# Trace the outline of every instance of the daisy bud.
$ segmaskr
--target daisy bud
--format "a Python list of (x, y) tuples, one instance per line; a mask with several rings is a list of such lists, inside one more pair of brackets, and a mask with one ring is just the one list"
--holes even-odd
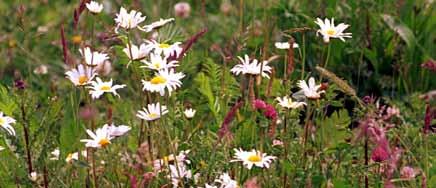
[(36, 181), (38, 177), (38, 174), (35, 172), (31, 172), (30, 174), (30, 178), (32, 181)]
[(283, 146), (283, 142), (280, 140), (275, 139), (275, 141), (274, 139), (272, 145), (275, 146)]
[(91, 13), (96, 14), (100, 13), (103, 9), (103, 5), (97, 2), (93, 1), (92, 1), (88, 3), (86, 3), (87, 10), (88, 9)]
[(189, 17), (191, 11), (191, 7), (190, 7), (189, 3), (185, 2), (180, 2), (176, 4), (175, 4), (174, 8), (175, 14), (177, 17), (185, 18)]
[(33, 72), (38, 75), (42, 75), (47, 74), (48, 70), (46, 69), (48, 69), (46, 65), (41, 65), (37, 67), (36, 67)]
[(196, 112), (197, 111), (191, 108), (188, 109), (187, 108), (184, 112), (185, 117), (188, 119), (189, 119), (193, 118)]

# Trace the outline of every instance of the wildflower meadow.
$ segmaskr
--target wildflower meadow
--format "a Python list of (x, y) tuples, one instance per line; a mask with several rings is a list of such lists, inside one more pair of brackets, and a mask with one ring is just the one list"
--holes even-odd
[(0, 0), (0, 188), (19, 187), (53, 187), (96, 188), (117, 187), (274, 188), (312, 187), (333, 188), (372, 188), (385, 187), (436, 188), (436, 1), (427, 0), (185, 0)]

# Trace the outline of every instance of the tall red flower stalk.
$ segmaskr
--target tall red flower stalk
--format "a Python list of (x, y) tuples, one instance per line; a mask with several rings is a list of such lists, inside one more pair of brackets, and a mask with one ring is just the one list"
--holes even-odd
[(201, 31), (196, 34), (186, 41), (180, 54), (177, 54), (175, 51), (169, 58), (168, 56), (168, 61), (175, 61), (173, 60), (179, 61), (183, 58), (187, 51), (191, 48), (193, 44), (197, 42), (199, 38), (203, 36), (208, 30), (208, 28), (203, 28)]
[(68, 52), (68, 48), (66, 39), (65, 34), (64, 27), (62, 23), (60, 30), (61, 40), (61, 41), (63, 52), (64, 63), (67, 65), (69, 65)]
[(221, 128), (219, 129), (218, 134), (220, 140), (225, 136), (231, 134), (230, 129), (230, 124), (233, 120), (235, 116), (238, 109), (243, 105), (243, 101), (241, 100), (235, 103), (235, 104), (226, 115), (222, 124), (221, 123)]
[(431, 121), (436, 117), (436, 113), (435, 112), (430, 106), (431, 105), (427, 103), (426, 105), (426, 109), (425, 113), (424, 122), (423, 132), (424, 134), (428, 134), (429, 130), (430, 132), (431, 126)]
[(82, 14), (86, 7), (86, 3), (90, 2), (90, 0), (81, 0), (81, 1), (78, 7), (74, 10), (73, 21), (73, 28), (76, 29), (78, 25), (78, 23), (80, 19), (80, 15)]

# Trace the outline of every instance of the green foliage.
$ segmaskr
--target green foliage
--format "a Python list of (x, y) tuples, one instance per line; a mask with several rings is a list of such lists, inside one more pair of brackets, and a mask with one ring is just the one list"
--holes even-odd
[(8, 115), (11, 115), (17, 110), (18, 106), (15, 102), (14, 97), (12, 94), (10, 94), (6, 87), (5, 87), (2, 85), (0, 85), (0, 111)]
[[(154, 160), (162, 159), (164, 164), (176, 164), (170, 159), (183, 150), (189, 150), (187, 167), (193, 176), (198, 173), (198, 179), (183, 179), (185, 187), (205, 187), (225, 172), (241, 186), (255, 176), (261, 187), (364, 187), (365, 175), (369, 178), (369, 187), (383, 187), (386, 177), (382, 168), (365, 155), (364, 139), (358, 135), (360, 122), (369, 117), (389, 122), (392, 127), (385, 132), (390, 148), (398, 147), (404, 150), (391, 178), (397, 187), (420, 187), (426, 174), (427, 187), (436, 187), (435, 149), (436, 145), (434, 133), (424, 134), (422, 130), (427, 105), (434, 108), (435, 100), (422, 95), (436, 88), (434, 73), (422, 67), (421, 63), (436, 59), (436, 19), (435, 2), (426, 0), (301, 1), (297, 0), (209, 1), (187, 0), (191, 7), (190, 15), (186, 18), (177, 17), (174, 11), (175, 0), (105, 0), (104, 11), (94, 16), (85, 8), (79, 19), (77, 28), (73, 28), (74, 11), (78, 8), (80, 1), (4, 0), (0, 2), (0, 57), (0, 112), (15, 119), (17, 123), (11, 124), (18, 135), (10, 136), (0, 127), (0, 146), (5, 149), (0, 152), (0, 187), (95, 187), (94, 180), (102, 187), (132, 187), (133, 177), (137, 178), (137, 187), (171, 187), (171, 180), (166, 167), (145, 184), (148, 173), (154, 173)], [(139, 61), (131, 62), (123, 51), (131, 39), (136, 46), (151, 39), (170, 44), (181, 41), (182, 47), (204, 27), (209, 31), (197, 40), (174, 69), (185, 74), (181, 86), (169, 96), (143, 90), (142, 80), (149, 80), (157, 72), (140, 67), (144, 64)], [(75, 65), (64, 65), (60, 34), (61, 25), (65, 30), (69, 61), (73, 63), (84, 62), (78, 50), (85, 46), (110, 55), (111, 71), (98, 73), (104, 81), (113, 79), (115, 84), (126, 84), (125, 88), (118, 90), (119, 98), (107, 93), (99, 99), (90, 99), (89, 88), (73, 86), (64, 73)], [(269, 79), (255, 80), (254, 89), (255, 97), (268, 103), (277, 113), (277, 120), (265, 117), (265, 110), (254, 109), (250, 101), (247, 75), (234, 76), (229, 70), (240, 61), (235, 57), (245, 55), (262, 60), (278, 55), (270, 64), (275, 73)], [(90, 155), (69, 162), (64, 161), (71, 153), (87, 150), (81, 139), (89, 138), (85, 130), (99, 128), (108, 123), (128, 125), (132, 129), (125, 135), (114, 138), (108, 147), (88, 150)], [(121, 6), (142, 13), (148, 17), (140, 26), (146, 25), (163, 18), (176, 17), (175, 21), (147, 34), (136, 29), (114, 31), (114, 19)], [(325, 83), (326, 89), (318, 100), (304, 100), (308, 105), (295, 109), (283, 109), (274, 97), (292, 96), (299, 90), (297, 82), (314, 76), (316, 84)], [(327, 45), (316, 32), (318, 26), (313, 22), (318, 18), (335, 18), (335, 24), (342, 23), (350, 25), (345, 31), (353, 34), (344, 42), (333, 38)], [(268, 169), (254, 166), (250, 171), (239, 162), (232, 162), (235, 147), (250, 151), (254, 149), (275, 157)], [(169, 109), (168, 113), (153, 121), (143, 121), (136, 116), (138, 110), (158, 101)], [(294, 71), (283, 81), (288, 50), (276, 49), (274, 42), (287, 42), (291, 36), (300, 47), (294, 51)], [(412, 180), (401, 179), (401, 167), (410, 166), (420, 171)], [(400, 115), (386, 120), (379, 119), (388, 113), (382, 106), (399, 108)], [(374, 96), (378, 99), (374, 105), (358, 101), (364, 96)], [(38, 174), (36, 182), (30, 179), (28, 154), (32, 163), (32, 170)], [(183, 112), (190, 107), (197, 111), (193, 118), (186, 117)], [(370, 156), (373, 148), (378, 144), (369, 139), (367, 152)], [(334, 77), (318, 72), (317, 65), (333, 73)], [(229, 114), (237, 101), (245, 102), (240, 108)], [(60, 149), (59, 160), (53, 160), (52, 150)], [(228, 126), (226, 137), (220, 138), (223, 124)], [(17, 79), (24, 82), (24, 90), (14, 86)], [(47, 67), (47, 75), (36, 71), (41, 65)], [(92, 107), (95, 112), (84, 111), (85, 107)], [(275, 130), (275, 135), (270, 135), (270, 129)], [(365, 156), (370, 159), (365, 166)], [(283, 144), (273, 145), (280, 140)]]
[(324, 119), (320, 118), (321, 119), (317, 119), (316, 124), (320, 130), (318, 133), (317, 137), (321, 138), (325, 148), (334, 148), (338, 147), (338, 144), (344, 143), (346, 138), (350, 138), (350, 132), (348, 129), (348, 127), (351, 122), (351, 118), (350, 118), (346, 109), (342, 109), (339, 111), (335, 112), (329, 117), (324, 117)]

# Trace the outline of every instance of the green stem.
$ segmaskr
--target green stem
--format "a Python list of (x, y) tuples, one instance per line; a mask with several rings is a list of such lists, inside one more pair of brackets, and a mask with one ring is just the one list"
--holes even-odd
[(305, 35), (303, 32), (302, 39), (302, 62), (301, 60), (302, 65), (301, 76), (301, 80), (304, 80), (305, 72), (305, 67), (306, 51), (305, 39)]
[(429, 174), (429, 162), (428, 147), (428, 138), (427, 134), (424, 134), (424, 138), (425, 154), (425, 169), (426, 177), (430, 177)]
[(327, 54), (323, 68), (324, 67), (326, 69), (330, 58), (331, 44), (330, 42), (328, 45), (328, 47)]

